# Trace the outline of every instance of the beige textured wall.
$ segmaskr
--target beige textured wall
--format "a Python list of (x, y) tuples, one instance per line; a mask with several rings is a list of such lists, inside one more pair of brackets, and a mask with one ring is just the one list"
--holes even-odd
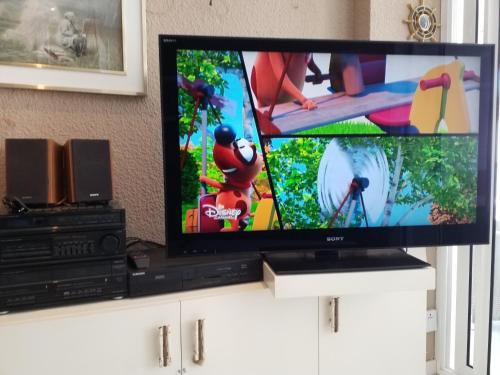
[(49, 137), (63, 143), (67, 138), (109, 138), (112, 144), (115, 199), (128, 211), (128, 235), (159, 241), (164, 241), (164, 211), (159, 79), (158, 74), (158, 34), (162, 33), (313, 38), (353, 38), (353, 2), (349, 0), (316, 0), (307, 2), (300, 0), (213, 0), (210, 7), (210, 0), (147, 0), (147, 7), (149, 83), (148, 96), (141, 98), (10, 89), (0, 89), (0, 197), (5, 196), (4, 137)]
[(371, 0), (355, 0), (354, 3), (354, 38), (360, 40), (370, 40), (370, 4)]

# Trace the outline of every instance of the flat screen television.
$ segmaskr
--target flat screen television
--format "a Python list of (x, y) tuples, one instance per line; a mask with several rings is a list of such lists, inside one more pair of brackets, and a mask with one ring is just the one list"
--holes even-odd
[(492, 107), (494, 46), (461, 44), (236, 38), (162, 35), (160, 41), (161, 89), (164, 154), (166, 221), (169, 255), (309, 249), (408, 247), (488, 243), (490, 235), (491, 178), (492, 174)]

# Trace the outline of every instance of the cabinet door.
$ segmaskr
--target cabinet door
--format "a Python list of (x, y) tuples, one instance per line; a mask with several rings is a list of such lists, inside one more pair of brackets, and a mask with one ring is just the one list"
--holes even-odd
[[(318, 356), (317, 352), (318, 338), (317, 334), (318, 302), (317, 298), (276, 300), (268, 289), (244, 293), (199, 299), (181, 303), (183, 366), (187, 374), (218, 375), (312, 375), (316, 375), (318, 370), (317, 364)], [(195, 324), (198, 319), (204, 319), (205, 331), (203, 335), (205, 346), (205, 360), (199, 365), (192, 362), (195, 344)]]
[(329, 319), (330, 315), (329, 298), (320, 298), (319, 309), (319, 345), (320, 375), (343, 374), (398, 375), (420, 375), (425, 374), (426, 323), (425, 319), (426, 303), (426, 291), (421, 291), (362, 295), (352, 295), (339, 298), (338, 309), (338, 333), (332, 332)]
[[(180, 339), (180, 307), (179, 302), (167, 305), (119, 310), (54, 318), (48, 310), (47, 317), (24, 323), (16, 323), (13, 316), (0, 317), (0, 374), (15, 375), (49, 374), (54, 375), (93, 375), (116, 374), (125, 375), (150, 374), (173, 375), (181, 368)], [(160, 368), (159, 363), (160, 348), (158, 326), (171, 325), (171, 335), (172, 363), (170, 367)], [(12, 325), (1, 324), (3, 318), (14, 320)]]

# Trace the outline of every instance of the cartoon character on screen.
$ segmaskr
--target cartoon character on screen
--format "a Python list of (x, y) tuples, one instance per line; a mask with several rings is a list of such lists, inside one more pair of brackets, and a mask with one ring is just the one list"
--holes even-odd
[(314, 61), (311, 53), (293, 53), (271, 52), (259, 52), (252, 70), (251, 81), (252, 89), (257, 99), (259, 108), (276, 104), (290, 102), (296, 100), (301, 104), (304, 109), (311, 110), (317, 107), (316, 103), (312, 100), (307, 98), (301, 93), (305, 82), (307, 69), (308, 68), (314, 73), (314, 77), (318, 77), (322, 74)]
[(245, 139), (236, 139), (236, 134), (232, 127), (227, 125), (220, 125), (215, 129), (214, 134), (216, 142), (213, 149), (213, 155), (214, 161), (217, 166), (225, 176), (225, 182), (216, 181), (206, 176), (201, 176), (199, 181), (218, 189), (216, 200), (216, 207), (218, 219), (226, 220), (230, 222), (230, 227), (221, 228), (221, 231), (232, 231), (243, 230), (247, 224), (251, 209), (251, 195), (252, 183), (262, 170), (263, 164), (263, 160), (262, 155), (258, 153), (254, 144)]

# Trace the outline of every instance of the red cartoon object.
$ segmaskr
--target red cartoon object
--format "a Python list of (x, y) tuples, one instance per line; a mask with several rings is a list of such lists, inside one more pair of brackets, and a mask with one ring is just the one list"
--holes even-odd
[[(315, 72), (318, 70), (312, 59), (311, 54), (305, 53), (259, 52), (254, 66), (252, 72), (251, 85), (258, 102), (259, 107), (269, 106), (275, 103), (284, 103), (296, 100), (300, 102), (303, 108), (309, 110), (314, 109), (318, 106), (312, 100), (305, 97), (302, 92), (308, 67)], [(281, 77), (284, 71), (286, 73), (282, 79)], [(277, 88), (279, 94), (276, 96)]]
[(209, 207), (205, 214), (216, 220), (228, 220), (231, 225), (230, 227), (222, 228), (221, 231), (233, 231), (242, 230), (246, 227), (247, 223), (246, 219), (250, 216), (251, 204), (251, 191), (252, 183), (257, 176), (262, 171), (263, 163), (262, 155), (258, 154), (254, 144), (245, 139), (236, 139), (236, 135), (232, 127), (225, 125), (219, 125), (214, 132), (216, 143), (213, 149), (213, 155), (215, 163), (224, 175), (226, 180), (223, 182), (216, 181), (205, 176), (200, 177), (201, 182), (213, 187), (219, 189), (215, 203), (215, 207)]
[(263, 134), (274, 135), (282, 133), (272, 122), (272, 114), (276, 104), (290, 102), (288, 101), (298, 100), (304, 109), (311, 110), (317, 107), (316, 103), (311, 100), (306, 98), (301, 92), (306, 78), (306, 71), (308, 67), (314, 74), (312, 82), (317, 84), (321, 79), (321, 72), (315, 63), (311, 54), (306, 53), (258, 52), (256, 61), (252, 70), (251, 81), (251, 85), (253, 92), (256, 96), (259, 107), (263, 107), (270, 106), (270, 108), (263, 111), (257, 111), (257, 117), (260, 129)]

